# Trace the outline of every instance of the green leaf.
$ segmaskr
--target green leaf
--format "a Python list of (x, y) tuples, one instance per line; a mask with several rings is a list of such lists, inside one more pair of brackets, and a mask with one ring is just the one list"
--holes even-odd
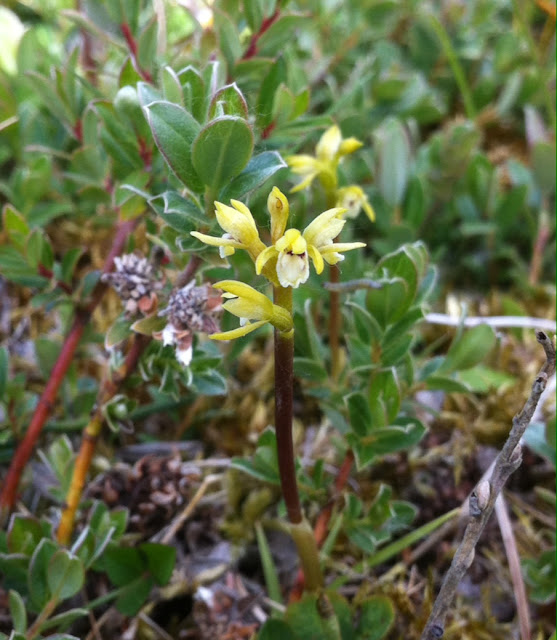
[(5, 278), (16, 284), (27, 287), (38, 288), (42, 288), (48, 284), (49, 279), (45, 277), (36, 275), (36, 271), (29, 267), (24, 259), (13, 246), (8, 245), (6, 246), (0, 246), (0, 271)]
[(6, 541), (8, 549), (11, 553), (21, 553), (29, 556), (33, 553), (43, 536), (43, 531), (39, 520), (31, 516), (27, 516), (17, 513), (12, 515), (8, 528)]
[(326, 632), (323, 621), (320, 616), (317, 609), (317, 599), (315, 595), (304, 595), (301, 600), (290, 605), (287, 609), (285, 615), (285, 620), (293, 632), (296, 640), (325, 640), (326, 636)]
[(373, 373), (371, 378), (369, 398), (369, 409), (371, 413), (372, 426), (381, 426), (392, 423), (396, 419), (401, 403), (401, 393), (398, 382), (395, 368), (390, 368)]
[[(189, 232), (203, 226), (207, 226), (208, 221), (203, 211), (190, 199), (185, 198), (175, 191), (167, 191), (161, 195), (151, 199), (150, 204), (155, 207), (156, 211), (167, 224), (179, 232), (189, 234)], [(163, 201), (163, 206), (162, 210), (156, 204), (160, 197)]]
[(105, 335), (105, 349), (111, 349), (123, 341), (131, 335), (131, 320), (124, 315), (120, 315), (108, 329)]
[(444, 362), (439, 369), (439, 373), (447, 374), (446, 373), (470, 368), (482, 362), (494, 346), (496, 341), (495, 331), (487, 325), (479, 325), (464, 332), (454, 340), (447, 354)]
[(313, 382), (323, 382), (329, 377), (322, 363), (316, 361), (309, 358), (301, 357), (295, 357), (294, 362), (294, 375), (297, 377), (309, 380)]
[(272, 66), (261, 83), (256, 108), (256, 121), (259, 128), (263, 129), (271, 123), (274, 99), (275, 93), (281, 83), (286, 82), (286, 77), (287, 73), (286, 64), (283, 58), (280, 55)]
[(458, 372), (458, 380), (468, 387), (468, 390), (477, 393), (487, 393), (492, 390), (502, 391), (516, 384), (516, 378), (506, 373), (492, 369), (484, 365), (480, 364), (466, 370)]
[(409, 449), (419, 442), (427, 431), (424, 426), (418, 419), (402, 417), (397, 419), (393, 425), (376, 429), (364, 437), (353, 433), (346, 434), (347, 440), (354, 450), (358, 471), (371, 464), (378, 457), (399, 451)]
[(162, 97), (160, 93), (150, 84), (145, 82), (137, 82), (137, 96), (143, 109), (154, 102), (162, 101)]
[(73, 596), (82, 588), (85, 577), (84, 568), (80, 559), (73, 555), (65, 549), (61, 549), (54, 554), (50, 560), (48, 568), (47, 582), (52, 596), (60, 600), (64, 600)]
[(3, 578), (3, 588), (13, 588), (23, 592), (28, 591), (27, 586), (27, 579), (29, 562), (29, 558), (22, 554), (14, 554), (0, 553), (0, 572)]
[(120, 594), (115, 603), (117, 610), (124, 615), (132, 617), (137, 614), (147, 599), (153, 586), (153, 579), (149, 577), (139, 577), (131, 582), (124, 588), (120, 590)]
[(29, 570), (27, 578), (27, 585), (32, 604), (40, 611), (46, 604), (51, 596), (48, 584), (48, 573), (50, 560), (58, 550), (58, 546), (52, 541), (44, 537), (36, 548), (31, 558), (29, 565)]
[(239, 175), (247, 164), (252, 154), (254, 141), (251, 129), (245, 120), (237, 117), (224, 116), (212, 121), (203, 128), (194, 142), (192, 154), (193, 165), (201, 181), (210, 188), (213, 193), (217, 193), (233, 178)]
[(422, 182), (417, 176), (413, 176), (410, 181), (404, 200), (403, 211), (402, 216), (404, 221), (408, 223), (413, 229), (419, 229), (425, 217), (426, 211), (426, 207), (424, 189)]
[(131, 325), (131, 330), (143, 335), (152, 336), (153, 334), (163, 330), (167, 323), (166, 318), (158, 316), (157, 314), (154, 314), (138, 320)]
[(245, 18), (252, 33), (257, 33), (261, 25), (263, 19), (266, 0), (244, 0), (243, 5)]
[(433, 375), (426, 378), (426, 388), (429, 390), (437, 390), (444, 391), (448, 393), (465, 393), (469, 391), (468, 386), (462, 382), (449, 377)]
[(258, 51), (260, 55), (269, 55), (274, 56), (284, 48), (284, 43), (296, 37), (295, 29), (308, 20), (310, 14), (296, 14), (292, 13), (288, 14), (282, 12), (278, 20), (273, 23), (270, 28), (266, 30), (258, 41)]
[(386, 636), (393, 624), (395, 618), (393, 602), (387, 596), (373, 596), (362, 603), (360, 619), (357, 631), (357, 640), (380, 640)]
[(163, 88), (164, 97), (166, 101), (183, 106), (183, 94), (181, 84), (177, 74), (171, 67), (167, 66), (162, 71), (162, 78), (161, 80)]
[(382, 196), (390, 206), (395, 207), (400, 205), (405, 194), (410, 162), (410, 147), (407, 135), (401, 122), (392, 117), (384, 122), (374, 135), (375, 141), (374, 145), (376, 161), (376, 181)]
[(9, 594), (9, 608), (14, 630), (20, 633), (24, 633), (27, 629), (27, 614), (25, 604), (20, 594), (16, 591), (10, 589)]
[(288, 167), (278, 152), (274, 151), (266, 151), (252, 157), (243, 171), (229, 182), (223, 190), (220, 197), (225, 201), (232, 199), (238, 199), (264, 184), (271, 176), (281, 169)]
[(62, 281), (68, 284), (71, 284), (75, 268), (84, 252), (84, 248), (73, 248), (66, 251), (61, 262), (61, 277)]
[(218, 37), (220, 50), (227, 63), (229, 71), (232, 70), (236, 61), (242, 54), (242, 48), (238, 31), (234, 20), (222, 10), (215, 8), (214, 13), (214, 19), (215, 27)]
[(182, 87), (184, 102), (185, 107), (199, 123), (205, 122), (206, 116), (206, 101), (205, 82), (199, 72), (193, 66), (188, 66), (177, 74)]
[(275, 619), (268, 619), (260, 629), (257, 635), (257, 640), (297, 640), (297, 638), (288, 624), (283, 621)]
[(345, 399), (348, 405), (350, 420), (350, 425), (352, 430), (359, 436), (364, 436), (371, 432), (374, 427), (371, 413), (369, 403), (363, 394), (358, 392), (350, 395)]
[(146, 24), (137, 40), (137, 57), (139, 65), (146, 70), (152, 69), (153, 61), (156, 61), (157, 51), (158, 27), (159, 26), (156, 17), (154, 17)]
[(27, 238), (26, 247), (25, 246), (27, 260), (30, 266), (37, 270), (38, 265), (41, 264), (48, 268), (48, 265), (43, 262), (42, 258), (43, 254), (46, 250), (45, 246), (47, 242), (40, 229), (34, 229)]
[(3, 228), (9, 237), (12, 244), (18, 249), (22, 251), (24, 250), (30, 230), (28, 225), (21, 213), (17, 211), (14, 207), (9, 204), (5, 204), (3, 210)]
[(555, 192), (556, 180), (556, 155), (555, 144), (551, 144), (546, 142), (539, 142), (533, 146), (531, 153), (532, 155), (532, 171), (537, 184), (543, 193), (549, 195)]
[(138, 549), (127, 547), (121, 547), (114, 545), (110, 545), (106, 550), (103, 556), (103, 567), (113, 584), (119, 587), (124, 586), (142, 576), (145, 570), (145, 563)]
[(189, 188), (193, 191), (199, 193), (203, 191), (203, 186), (192, 162), (192, 144), (201, 129), (198, 122), (184, 109), (178, 105), (163, 101), (157, 101), (146, 105), (144, 109), (157, 146), (174, 174)]
[(221, 88), (214, 94), (209, 107), (209, 121), (224, 115), (237, 116), (247, 120), (248, 116), (248, 108), (246, 100), (237, 85), (234, 83)]
[(394, 278), (388, 278), (379, 280), (381, 288), (368, 290), (366, 297), (366, 308), (382, 327), (386, 327), (400, 319), (411, 301), (407, 284), (405, 280), (399, 277)]
[(176, 559), (176, 548), (171, 546), (157, 543), (142, 543), (139, 548), (141, 553), (146, 556), (147, 566), (151, 574), (159, 586), (166, 585), (170, 580)]
[(192, 391), (194, 391), (201, 395), (213, 396), (226, 395), (227, 391), (227, 380), (222, 374), (215, 370), (207, 369), (199, 373), (195, 373), (195, 360), (192, 367), (194, 374), (193, 381), (191, 385)]

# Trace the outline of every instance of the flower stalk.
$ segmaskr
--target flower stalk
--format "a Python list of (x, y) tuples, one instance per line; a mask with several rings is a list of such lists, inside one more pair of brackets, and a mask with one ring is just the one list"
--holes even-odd
[[(285, 159), (293, 172), (303, 178), (291, 191), (295, 192), (307, 188), (317, 179), (325, 195), (326, 203), (329, 210), (336, 208), (340, 211), (339, 218), (355, 218), (362, 208), (371, 221), (375, 221), (375, 214), (363, 190), (357, 184), (339, 188), (338, 168), (345, 156), (353, 153), (362, 147), (363, 143), (355, 138), (343, 139), (339, 126), (333, 125), (323, 134), (316, 147), (314, 156), (304, 154), (290, 156)], [(340, 281), (340, 272), (337, 264), (338, 260), (328, 261), (330, 265), (329, 282), (333, 285), (330, 290), (329, 321), (328, 325), (329, 345), (331, 357), (331, 377), (333, 381), (337, 379), (342, 369), (342, 361), (340, 345), (340, 338), (342, 319), (339, 294), (335, 287)], [(342, 224), (333, 238), (336, 247), (343, 246), (337, 242)]]
[[(319, 560), (317, 546), (313, 532), (303, 513), (298, 492), (292, 431), (293, 413), (293, 378), (294, 338), (293, 331), (285, 332), (275, 329), (275, 424), (279, 473), (282, 491), (290, 524), (290, 531), (298, 551), (304, 575), (306, 589), (314, 591), (322, 587), (323, 581)], [(274, 303), (292, 314), (292, 287), (274, 287)]]
[[(264, 276), (273, 286), (273, 302), (264, 294), (245, 283), (232, 280), (223, 280), (212, 285), (224, 292), (222, 308), (240, 318), (240, 327), (228, 331), (212, 333), (210, 337), (216, 340), (228, 340), (242, 337), (266, 324), (274, 326), (275, 368), (275, 423), (278, 464), (281, 487), (290, 524), (290, 531), (298, 551), (307, 590), (316, 591), (322, 588), (323, 582), (316, 540), (310, 525), (304, 516), (298, 491), (292, 430), (293, 416), (293, 395), (294, 329), (292, 304), (293, 290), (308, 281), (311, 262), (317, 274), (322, 274), (325, 264), (335, 265), (344, 259), (344, 252), (365, 246), (362, 242), (340, 243), (334, 242), (346, 222), (342, 217), (351, 210), (341, 205), (333, 206), (313, 219), (303, 231), (287, 227), (289, 212), (289, 201), (275, 186), (268, 197), (267, 206), (271, 222), (271, 246), (266, 246), (261, 239), (254, 219), (248, 207), (240, 201), (231, 200), (231, 206), (215, 201), (215, 213), (218, 224), (225, 233), (219, 237), (191, 231), (194, 237), (208, 245), (218, 247), (221, 257), (230, 257), (237, 250), (245, 250), (253, 260), (256, 274)], [(352, 139), (342, 142), (335, 128), (319, 149), (323, 161), (329, 152), (327, 145), (336, 144), (329, 161), (336, 167), (340, 157), (362, 144)], [(304, 185), (320, 173), (322, 162), (312, 163), (307, 172), (304, 168), (306, 161), (302, 159), (299, 173), (307, 173)]]

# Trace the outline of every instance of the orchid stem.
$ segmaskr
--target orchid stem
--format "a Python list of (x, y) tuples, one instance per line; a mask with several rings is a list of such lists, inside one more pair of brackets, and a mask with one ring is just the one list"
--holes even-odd
[[(275, 422), (278, 463), (281, 487), (286, 506), (288, 517), (291, 524), (290, 531), (297, 548), (305, 578), (306, 589), (313, 591), (320, 589), (323, 583), (316, 541), (311, 528), (304, 516), (300, 501), (297, 483), (292, 431), (293, 413), (293, 373), (294, 339), (293, 331), (283, 333), (275, 328)], [(274, 302), (292, 314), (292, 288), (274, 287)]]

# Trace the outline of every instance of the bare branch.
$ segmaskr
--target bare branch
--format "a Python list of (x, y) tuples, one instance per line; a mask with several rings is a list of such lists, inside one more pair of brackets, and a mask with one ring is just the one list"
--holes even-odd
[(474, 559), (475, 549), (481, 534), (493, 510), (497, 499), (509, 477), (521, 464), (522, 456), (520, 440), (531, 420), (541, 395), (546, 386), (548, 378), (555, 373), (556, 356), (554, 343), (544, 332), (538, 331), (535, 336), (545, 351), (546, 361), (534, 381), (530, 395), (521, 411), (514, 417), (512, 429), (506, 442), (496, 460), (490, 480), (481, 480), (472, 493), (469, 502), (469, 521), (464, 533), (462, 541), (456, 552), (433, 606), (432, 611), (421, 636), (421, 640), (437, 640), (443, 636), (445, 621), (449, 608), (455, 596), (458, 585)]

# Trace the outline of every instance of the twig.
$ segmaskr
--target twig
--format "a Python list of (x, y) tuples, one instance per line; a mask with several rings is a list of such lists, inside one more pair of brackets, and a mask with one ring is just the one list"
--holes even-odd
[(209, 487), (214, 483), (222, 480), (222, 474), (211, 474), (206, 476), (202, 483), (193, 497), (182, 512), (177, 516), (169, 526), (162, 537), (160, 541), (164, 544), (169, 544), (184, 523), (192, 514)]
[(122, 382), (134, 371), (145, 348), (150, 343), (150, 337), (135, 333), (130, 347), (120, 371), (106, 377), (101, 385), (98, 394), (95, 408), (88, 423), (83, 432), (80, 449), (75, 462), (71, 482), (66, 497), (65, 504), (57, 533), (58, 542), (65, 545), (69, 542), (72, 534), (76, 515), (98, 439), (105, 421), (103, 412), (105, 404), (116, 395)]
[(513, 425), (508, 438), (496, 460), (490, 480), (483, 480), (476, 487), (469, 500), (470, 513), (468, 525), (465, 530), (462, 542), (457, 550), (443, 583), (421, 637), (422, 640), (438, 640), (444, 633), (445, 619), (456, 592), (459, 583), (474, 559), (475, 549), (481, 534), (494, 508), (497, 499), (510, 475), (520, 466), (522, 454), (520, 440), (531, 420), (540, 397), (546, 386), (548, 378), (555, 372), (555, 345), (544, 332), (540, 331), (535, 335), (546, 353), (546, 361), (534, 381), (530, 395), (521, 412), (513, 418)]
[[(85, 308), (77, 309), (74, 320), (43, 392), (41, 396), (24, 437), (17, 448), (7, 473), (0, 497), (0, 524), (4, 523), (14, 505), (19, 481), (25, 467), (33, 452), (44, 425), (53, 408), (58, 391), (65, 377), (67, 370), (72, 362), (83, 333), (94, 310), (102, 298), (106, 290), (106, 284), (99, 280), (94, 290), (90, 302)], [(111, 272), (114, 258), (121, 253), (130, 234), (138, 223), (137, 219), (119, 222), (110, 251), (103, 268), (103, 273)]]

